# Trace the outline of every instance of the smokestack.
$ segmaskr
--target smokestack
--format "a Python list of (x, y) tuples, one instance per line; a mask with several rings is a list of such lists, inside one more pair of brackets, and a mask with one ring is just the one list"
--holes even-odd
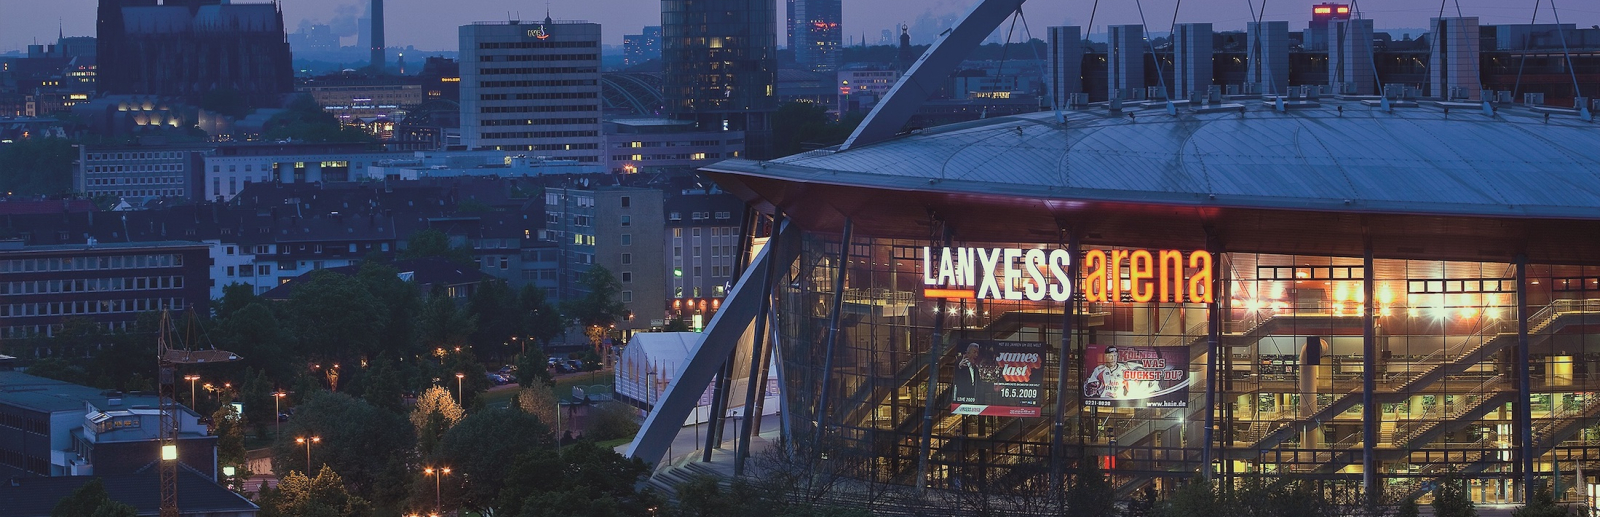
[(371, 61), (370, 65), (374, 74), (380, 75), (384, 73), (386, 62), (384, 27), (383, 0), (371, 0), (369, 15), (371, 20)]

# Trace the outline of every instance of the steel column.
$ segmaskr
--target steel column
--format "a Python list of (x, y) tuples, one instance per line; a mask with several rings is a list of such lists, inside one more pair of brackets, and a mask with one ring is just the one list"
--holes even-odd
[[(734, 476), (743, 475), (744, 464), (749, 454), (750, 444), (754, 430), (759, 428), (761, 416), (756, 404), (757, 393), (759, 390), (764, 398), (764, 386), (757, 386), (758, 381), (764, 376), (767, 338), (766, 333), (771, 307), (773, 280), (777, 267), (770, 267), (766, 269), (760, 288), (760, 306), (755, 319), (752, 340), (750, 366), (747, 379), (744, 408), (745, 416), (743, 429), (739, 430), (735, 451)], [(783, 264), (775, 248), (772, 256), (775, 264)], [(774, 228), (779, 224), (782, 217), (780, 213), (774, 217)], [(768, 246), (776, 246), (777, 238), (769, 239)]]
[(837, 271), (834, 288), (834, 297), (829, 319), (829, 332), (825, 349), (821, 386), (815, 411), (816, 428), (814, 429), (812, 447), (820, 447), (824, 428), (826, 424), (828, 396), (831, 391), (830, 387), (833, 361), (835, 355), (846, 281), (853, 229), (853, 221), (847, 217), (844, 224), (840, 251), (836, 267)]
[(1079, 248), (1080, 242), (1076, 232), (1069, 236), (1067, 250), (1069, 258), (1068, 271), (1069, 285), (1068, 296), (1063, 308), (1062, 332), (1058, 352), (1058, 380), (1056, 388), (1056, 399), (1051, 452), (1052, 468), (1051, 490), (1059, 494), (1064, 490), (1064, 420), (1067, 409), (1066, 399), (1069, 388), (1067, 379), (1070, 366), (1068, 358), (1077, 310), (1078, 293), (1072, 292), (1070, 287), (1078, 285)]
[(1375, 331), (1375, 294), (1374, 259), (1372, 246), (1369, 241), (1365, 246), (1363, 261), (1363, 389), (1362, 399), (1363, 403), (1363, 491), (1369, 505), (1376, 505), (1380, 500), (1381, 491), (1376, 472), (1378, 465), (1375, 455), (1375, 443), (1378, 436), (1379, 408), (1375, 403), (1375, 373), (1377, 369), (1377, 345)]
[(1515, 406), (1519, 440), (1519, 463), (1522, 479), (1522, 499), (1527, 502), (1534, 488), (1534, 460), (1531, 427), (1531, 389), (1529, 375), (1530, 367), (1527, 304), (1528, 281), (1527, 276), (1527, 259), (1524, 254), (1516, 257), (1518, 333), (1518, 344), (1516, 360), (1516, 373), (1519, 397)]
[(1217, 376), (1221, 326), (1223, 315), (1219, 305), (1224, 299), (1221, 294), (1222, 277), (1214, 272), (1221, 267), (1221, 247), (1217, 242), (1214, 235), (1208, 235), (1208, 251), (1213, 257), (1213, 266), (1212, 282), (1206, 288), (1213, 300), (1208, 309), (1208, 324), (1205, 405), (1202, 456), (1202, 477), (1209, 481), (1212, 477), (1211, 461), (1213, 457)]
[[(941, 298), (938, 302), (935, 315), (935, 322), (931, 339), (928, 363), (928, 380), (925, 395), (925, 405), (919, 445), (919, 453), (916, 485), (919, 491), (926, 487), (928, 466), (931, 453), (931, 434), (937, 394), (939, 359), (942, 353), (941, 346), (944, 339), (943, 334), (945, 317), (948, 311), (947, 299)], [(946, 248), (950, 248), (952, 239), (950, 228), (947, 223), (942, 230), (943, 244)]]
[[(712, 318), (684, 363), (661, 397), (654, 405), (626, 454), (629, 458), (638, 458), (652, 465), (660, 462), (701, 396), (756, 315), (758, 289), (756, 285), (765, 274), (764, 268), (771, 266), (771, 249), (765, 248), (753, 260), (750, 267), (743, 271), (738, 282), (726, 298), (722, 307)], [(779, 235), (792, 235), (797, 229), (785, 226), (778, 230)]]

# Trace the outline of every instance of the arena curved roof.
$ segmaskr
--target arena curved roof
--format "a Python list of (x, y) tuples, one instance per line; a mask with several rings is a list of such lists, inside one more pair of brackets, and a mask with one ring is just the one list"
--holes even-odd
[(795, 182), (1065, 200), (1125, 202), (1166, 205), (1413, 214), (1600, 219), (1600, 127), (1573, 114), (1521, 108), (1501, 109), (1491, 117), (1477, 104), (1424, 102), (1386, 112), (1368, 99), (1324, 99), (1278, 109), (1271, 103), (1255, 100), (1168, 115), (1161, 103), (1114, 112), (1105, 107), (1065, 112), (1065, 123), (1057, 123), (1053, 112), (1011, 116), (916, 131), (890, 140), (843, 151), (821, 150), (765, 162), (730, 160), (707, 167), (707, 171)]

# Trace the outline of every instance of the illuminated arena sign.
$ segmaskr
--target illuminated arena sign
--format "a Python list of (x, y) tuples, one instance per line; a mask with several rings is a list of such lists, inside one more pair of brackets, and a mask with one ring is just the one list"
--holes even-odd
[[(925, 298), (1043, 301), (1047, 298), (1059, 302), (1072, 297), (1074, 286), (1069, 272), (1072, 256), (1065, 250), (1002, 248), (942, 248), (935, 252), (932, 247), (923, 247), (922, 271)], [(1184, 252), (1173, 250), (1119, 250), (1091, 250), (1085, 256), (1084, 300), (1090, 302), (1122, 301), (1125, 290), (1132, 302), (1213, 303), (1214, 297), (1209, 286), (1215, 277), (1213, 256), (1205, 251)], [(1121, 275), (1126, 264), (1127, 276)]]
[(923, 279), (926, 286), (924, 296), (932, 298), (967, 298), (1042, 301), (1047, 297), (1058, 302), (1067, 300), (1072, 294), (1072, 280), (1067, 272), (1072, 256), (1065, 250), (998, 248), (941, 248), (936, 261), (931, 247), (923, 247)]

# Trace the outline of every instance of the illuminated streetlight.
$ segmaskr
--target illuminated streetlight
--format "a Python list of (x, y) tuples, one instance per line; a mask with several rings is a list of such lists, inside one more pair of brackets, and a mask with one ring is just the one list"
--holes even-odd
[(464, 405), (464, 398), (463, 396), (464, 392), (462, 387), (465, 375), (464, 373), (459, 373), (459, 372), (455, 375), (458, 380), (458, 405)]
[(320, 443), (320, 436), (314, 436), (310, 437), (296, 437), (296, 443), (305, 445), (306, 449), (306, 475), (310, 478), (311, 458), (311, 446), (315, 443)]
[(274, 419), (275, 423), (274, 428), (274, 440), (276, 440), (280, 433), (281, 422), (280, 421), (281, 410), (280, 405), (281, 399), (286, 396), (285, 392), (280, 390), (273, 393), (275, 408)]
[(434, 477), (436, 484), (436, 513), (432, 515), (437, 515), (442, 512), (441, 495), (440, 484), (442, 476), (448, 475), (453, 471), (448, 467), (438, 468), (430, 467), (426, 467), (424, 471), (425, 475)]
[(198, 411), (196, 400), (196, 384), (200, 377), (194, 374), (184, 375), (184, 379), (191, 382), (191, 396), (190, 403), (192, 406), (196, 406), (196, 411)]

